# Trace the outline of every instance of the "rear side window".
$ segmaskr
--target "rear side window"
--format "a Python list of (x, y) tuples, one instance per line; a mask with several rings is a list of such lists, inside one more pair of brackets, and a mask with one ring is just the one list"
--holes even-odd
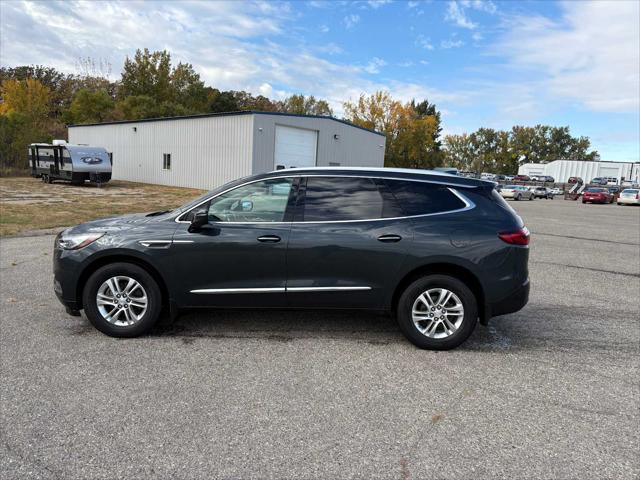
[(398, 216), (399, 210), (392, 196), (382, 191), (372, 179), (352, 177), (312, 177), (307, 178), (304, 206), (303, 221), (348, 221), (387, 218)]
[(410, 216), (440, 213), (462, 209), (466, 206), (464, 202), (452, 192), (447, 186), (422, 182), (395, 180), (385, 180), (385, 183), (392, 192), (403, 211), (405, 215)]

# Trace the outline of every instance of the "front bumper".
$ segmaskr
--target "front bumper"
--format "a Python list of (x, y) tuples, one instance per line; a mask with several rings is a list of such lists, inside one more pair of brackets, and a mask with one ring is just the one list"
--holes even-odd
[(530, 282), (528, 278), (521, 286), (500, 300), (487, 305), (487, 318), (503, 315), (516, 312), (520, 310), (528, 303), (530, 290)]

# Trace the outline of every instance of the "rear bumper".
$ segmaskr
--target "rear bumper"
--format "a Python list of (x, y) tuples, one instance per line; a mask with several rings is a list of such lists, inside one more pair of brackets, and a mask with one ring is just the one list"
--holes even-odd
[(487, 305), (487, 318), (503, 315), (515, 312), (520, 310), (528, 303), (530, 290), (530, 282), (528, 278), (522, 285), (505, 297), (500, 300)]

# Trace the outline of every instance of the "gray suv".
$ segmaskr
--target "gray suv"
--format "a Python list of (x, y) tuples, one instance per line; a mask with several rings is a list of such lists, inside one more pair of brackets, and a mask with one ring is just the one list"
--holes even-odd
[(54, 242), (54, 290), (70, 314), (77, 315), (82, 308), (90, 322), (100, 331), (115, 337), (134, 337), (149, 331), (164, 310), (172, 319), (185, 309), (234, 307), (315, 309), (326, 308), (382, 310), (395, 314), (401, 330), (417, 347), (442, 350), (456, 347), (467, 339), (479, 321), (485, 324), (491, 317), (517, 311), (527, 303), (529, 294), (528, 261), (529, 233), (520, 218), (494, 189), (494, 183), (426, 171), (398, 169), (313, 168), (277, 171), (233, 181), (175, 210), (92, 221), (63, 231)]

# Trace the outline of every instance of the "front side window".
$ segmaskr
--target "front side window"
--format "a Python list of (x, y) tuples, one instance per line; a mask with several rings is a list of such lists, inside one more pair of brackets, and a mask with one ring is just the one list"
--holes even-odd
[(465, 207), (465, 203), (446, 186), (424, 182), (395, 180), (385, 180), (386, 183), (398, 202), (406, 216), (412, 216), (447, 212), (461, 209)]
[(312, 176), (307, 179), (304, 207), (303, 221), (350, 221), (385, 218), (398, 216), (398, 210), (392, 197), (386, 197), (373, 179), (368, 178), (346, 177), (316, 177)]
[(283, 222), (293, 181), (293, 178), (275, 178), (256, 182), (241, 186), (212, 199), (209, 203), (208, 212), (210, 222)]

